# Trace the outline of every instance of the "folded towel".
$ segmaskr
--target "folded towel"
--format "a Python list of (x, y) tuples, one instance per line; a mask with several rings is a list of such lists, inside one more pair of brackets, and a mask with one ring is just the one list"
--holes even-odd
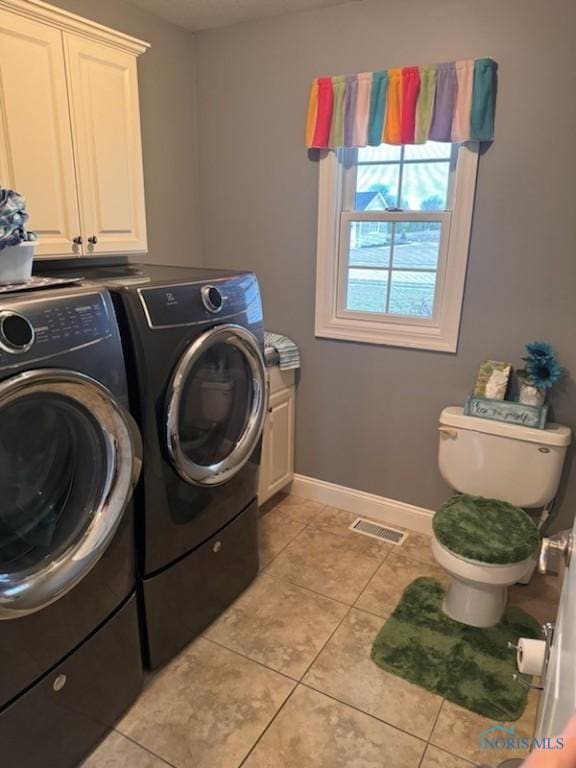
[(283, 335), (267, 331), (265, 331), (265, 345), (273, 347), (278, 352), (279, 358), (279, 366), (281, 370), (295, 369), (300, 367), (300, 354), (297, 345), (290, 339)]

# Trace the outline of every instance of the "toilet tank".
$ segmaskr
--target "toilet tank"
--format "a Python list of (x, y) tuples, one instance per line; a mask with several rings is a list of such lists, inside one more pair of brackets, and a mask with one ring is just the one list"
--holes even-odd
[(443, 478), (456, 491), (485, 497), (502, 499), (522, 508), (542, 507), (551, 501), (557, 492), (567, 448), (571, 440), (571, 432), (568, 427), (551, 423), (543, 430), (530, 428), (464, 415), (462, 407), (450, 407), (443, 410), (439, 422), (439, 468)]

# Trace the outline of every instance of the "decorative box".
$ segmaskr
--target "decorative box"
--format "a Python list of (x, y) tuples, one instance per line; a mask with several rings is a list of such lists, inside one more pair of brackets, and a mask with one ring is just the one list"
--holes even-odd
[(466, 415), (528, 427), (540, 429), (544, 429), (546, 424), (548, 405), (532, 406), (512, 401), (488, 399), (471, 394), (465, 401), (464, 410)]

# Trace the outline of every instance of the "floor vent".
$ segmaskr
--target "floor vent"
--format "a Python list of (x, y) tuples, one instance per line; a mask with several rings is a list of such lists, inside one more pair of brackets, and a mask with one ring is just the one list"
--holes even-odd
[(350, 527), (352, 531), (375, 538), (390, 544), (401, 545), (407, 537), (408, 533), (388, 526), (384, 526), (364, 518), (357, 518)]

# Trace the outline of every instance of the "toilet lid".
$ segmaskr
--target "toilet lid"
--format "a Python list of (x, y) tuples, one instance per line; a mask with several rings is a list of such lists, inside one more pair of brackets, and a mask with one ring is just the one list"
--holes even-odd
[(436, 513), (433, 520), (433, 530), (438, 541), (451, 552), (465, 558), (491, 564), (512, 564), (529, 558), (535, 551), (539, 542), (538, 530), (535, 524), (523, 510), (504, 501), (462, 494), (451, 497)]

